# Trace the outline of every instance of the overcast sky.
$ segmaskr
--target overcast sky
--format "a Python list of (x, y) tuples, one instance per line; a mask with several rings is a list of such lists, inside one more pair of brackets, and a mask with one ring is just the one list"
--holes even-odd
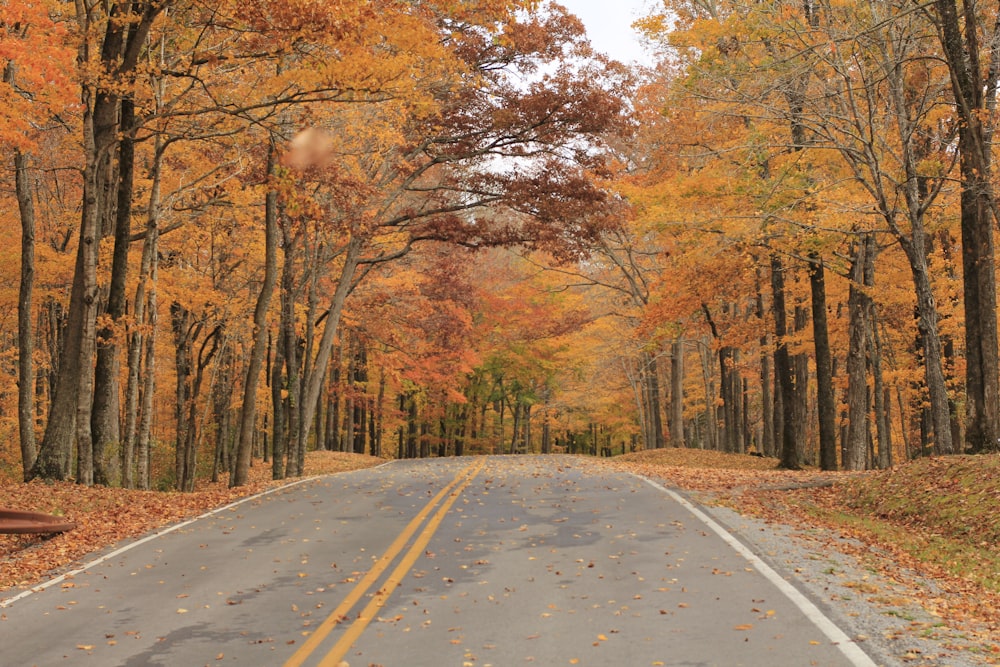
[(639, 37), (631, 27), (632, 22), (652, 12), (653, 8), (661, 5), (655, 0), (556, 0), (583, 21), (594, 47), (615, 59), (625, 62), (636, 61), (646, 64), (651, 64), (651, 58), (643, 51)]

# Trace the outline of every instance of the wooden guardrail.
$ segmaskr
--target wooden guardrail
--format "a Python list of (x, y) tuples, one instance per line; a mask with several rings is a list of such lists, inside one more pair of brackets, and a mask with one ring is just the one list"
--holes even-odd
[(65, 532), (76, 528), (76, 523), (59, 516), (35, 512), (8, 509), (0, 508), (0, 533), (9, 534), (54, 533)]

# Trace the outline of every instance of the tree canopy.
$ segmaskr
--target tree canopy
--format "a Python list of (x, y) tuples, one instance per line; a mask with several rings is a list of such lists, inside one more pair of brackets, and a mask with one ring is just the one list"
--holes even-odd
[(672, 446), (777, 455), (786, 467), (881, 468), (922, 453), (995, 452), (1000, 438), (993, 227), (998, 222), (991, 154), (1000, 54), (994, 9), (939, 0), (926, 5), (672, 0), (635, 24), (659, 54), (655, 68), (628, 67), (594, 51), (579, 20), (558, 4), (523, 0), (286, 2), (111, 2), (88, 5), (10, 0), (0, 21), (0, 149), (4, 173), (1, 318), (3, 465), (28, 477), (191, 490), (198, 475), (244, 483), (253, 460), (266, 459), (277, 477), (301, 474), (306, 451), (328, 449), (393, 456), (570, 451), (596, 454)]

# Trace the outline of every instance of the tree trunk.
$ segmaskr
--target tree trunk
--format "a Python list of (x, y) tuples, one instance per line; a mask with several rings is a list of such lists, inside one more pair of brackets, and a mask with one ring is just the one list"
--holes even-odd
[(353, 452), (355, 439), (356, 411), (356, 374), (357, 352), (356, 347), (357, 341), (353, 329), (344, 333), (347, 340), (347, 384), (345, 390), (345, 396), (343, 426), (343, 440), (340, 445), (339, 450), (345, 452)]
[(765, 455), (780, 459), (784, 437), (785, 414), (781, 379), (777, 371), (777, 342), (772, 340), (774, 347), (775, 353), (771, 355), (772, 361), (772, 377), (773, 399), (772, 403), (773, 413), (773, 440), (769, 441), (770, 451), (765, 450)]
[(736, 369), (736, 349), (723, 343), (718, 328), (707, 305), (703, 302), (702, 309), (718, 350), (718, 363), (719, 367), (721, 407), (723, 426), (721, 445), (723, 450), (730, 453), (742, 451), (742, 432), (741, 415), (742, 403), (740, 378)]
[(817, 404), (819, 420), (819, 445), (821, 470), (837, 470), (836, 399), (833, 385), (832, 356), (830, 345), (828, 327), (824, 267), (822, 259), (814, 252), (810, 257), (809, 270), (816, 368), (817, 390)]
[(122, 487), (135, 489), (136, 446), (140, 388), (140, 366), (145, 336), (141, 327), (147, 324), (147, 291), (157, 250), (162, 158), (162, 142), (157, 138), (154, 149), (146, 229), (134, 302), (133, 330), (128, 333), (127, 367), (124, 420), (125, 427), (122, 440)]
[(143, 381), (141, 416), (137, 441), (137, 475), (139, 488), (146, 490), (150, 488), (151, 459), (150, 450), (155, 395), (157, 324), (158, 320), (157, 301), (158, 258), (157, 247), (158, 233), (154, 230), (151, 239), (152, 247), (148, 298), (148, 318), (149, 332), (145, 338), (146, 350), (145, 354), (146, 360), (145, 377)]
[(298, 338), (295, 319), (295, 256), (298, 251), (298, 237), (290, 231), (289, 225), (281, 225), (283, 239), (282, 246), (283, 260), (280, 291), (280, 303), (281, 309), (277, 347), (278, 352), (272, 374), (273, 411), (272, 468), (274, 479), (282, 479), (287, 475), (295, 477), (301, 476), (297, 448), (301, 414), (299, 402), (300, 386), (300, 363), (298, 353)]
[[(88, 157), (84, 173), (84, 187), (81, 229), (66, 338), (66, 361), (76, 357), (75, 367), (71, 362), (65, 369), (60, 368), (60, 386), (65, 381), (75, 386), (73, 411), (76, 415), (73, 421), (77, 453), (77, 484), (93, 485), (93, 443), (90, 420), (93, 401), (97, 299), (98, 291), (97, 273), (100, 239), (102, 174), (109, 169), (101, 157), (112, 141), (102, 133), (102, 142), (97, 141), (101, 104), (94, 102), (95, 111), (90, 114), (91, 104), (85, 103), (84, 120), (85, 152)], [(59, 409), (54, 401), (51, 415)], [(74, 312), (74, 295), (78, 305)], [(71, 369), (76, 373), (67, 379)]]
[[(86, 172), (93, 169), (93, 163), (85, 169), (84, 203), (81, 219), (81, 231), (74, 272), (62, 352), (52, 394), (49, 417), (36, 460), (28, 477), (61, 480), (69, 476), (71, 448), (77, 437), (76, 423), (79, 410), (81, 386), (92, 373), (84, 371), (84, 359), (88, 368), (90, 359), (87, 332), (93, 328), (92, 319), (95, 293), (93, 289), (96, 284), (96, 200), (93, 177)], [(85, 126), (93, 126), (89, 106), (85, 105), (84, 120)], [(88, 139), (87, 143), (92, 145), (92, 131), (84, 133)], [(86, 414), (86, 428), (89, 435), (89, 414)], [(92, 450), (87, 442), (87, 459)]]
[[(272, 410), (270, 427), (271, 431), (271, 450), (272, 480), (278, 480), (286, 478), (285, 455), (288, 441), (286, 428), (287, 416), (287, 406), (283, 394), (285, 393), (282, 370), (285, 364), (285, 337), (279, 333), (277, 342), (273, 344), (274, 356), (270, 371), (271, 398)], [(283, 328), (283, 323), (278, 328)]]
[[(288, 474), (294, 477), (302, 476), (302, 472), (298, 446), (300, 442), (299, 433), (301, 428), (308, 435), (308, 422), (301, 422), (302, 413), (300, 409), (301, 395), (301, 361), (299, 357), (299, 339), (295, 319), (295, 296), (294, 255), (296, 247), (294, 236), (285, 232), (283, 250), (285, 254), (285, 264), (282, 279), (282, 335), (284, 339), (285, 349), (287, 435), (286, 452)], [(304, 448), (306, 438), (301, 438)]]
[[(775, 446), (775, 414), (772, 371), (772, 343), (770, 334), (764, 333), (760, 338), (760, 365), (762, 426), (761, 441), (757, 451), (766, 456), (773, 456), (777, 450)], [(761, 269), (757, 268), (755, 280), (756, 292), (756, 315), (761, 324), (766, 321)]]
[(706, 424), (704, 441), (701, 446), (705, 449), (719, 450), (718, 418), (715, 405), (716, 397), (711, 350), (710, 339), (703, 337), (701, 344), (702, 373), (705, 391), (705, 420)]
[(308, 233), (303, 232), (304, 244), (309, 259), (303, 269), (308, 278), (308, 288), (304, 344), (300, 355), (297, 349), (297, 358), (301, 357), (299, 365), (300, 369), (296, 377), (296, 399), (297, 429), (303, 429), (303, 437), (298, 437), (298, 430), (291, 443), (295, 448), (295, 466), (298, 476), (305, 474), (305, 456), (310, 429), (315, 429), (315, 449), (323, 449), (324, 426), (325, 422), (322, 416), (324, 399), (324, 388), (327, 383), (328, 375), (325, 369), (318, 369), (320, 376), (320, 389), (314, 414), (310, 421), (306, 422), (306, 411), (302, 399), (305, 378), (309, 377), (314, 371), (312, 364), (312, 351), (315, 345), (315, 326), (319, 302), (319, 294), (318, 283), (320, 275), (318, 268), (322, 261), (321, 255), (322, 243), (314, 242), (310, 250)]
[(670, 428), (672, 447), (684, 447), (684, 393), (683, 389), (684, 375), (684, 344), (683, 335), (679, 335), (671, 344), (671, 409)]
[(15, 186), (21, 225), (21, 264), (18, 303), (18, 425), (23, 477), (28, 480), (37, 456), (34, 407), (35, 392), (34, 345), (34, 332), (32, 324), (35, 259), (35, 213), (28, 172), (28, 157), (19, 150), (14, 150)]
[(864, 470), (866, 461), (865, 452), (869, 430), (868, 418), (869, 412), (869, 398), (867, 378), (868, 333), (869, 327), (867, 321), (868, 312), (864, 281), (866, 266), (874, 261), (874, 242), (871, 234), (865, 234), (861, 241), (856, 244), (851, 266), (851, 280), (849, 298), (849, 347), (846, 365), (848, 380), (847, 398), (849, 423), (845, 440), (842, 465), (845, 470)]
[(778, 255), (771, 255), (771, 277), (776, 345), (774, 357), (775, 361), (775, 374), (781, 389), (782, 415), (781, 447), (780, 452), (781, 466), (786, 469), (797, 470), (802, 468), (801, 460), (800, 445), (796, 438), (797, 398), (794, 370), (788, 349), (786, 337), (788, 333), (784, 285), (784, 269)]
[(318, 451), (324, 451), (328, 449), (327, 444), (327, 434), (329, 411), (329, 390), (327, 384), (328, 379), (324, 373), (324, 382), (320, 394), (321, 398), (319, 403), (314, 421), (315, 423), (315, 449)]
[(212, 411), (215, 428), (215, 441), (211, 479), (213, 483), (218, 482), (222, 472), (228, 472), (228, 459), (231, 437), (231, 406), (233, 391), (233, 356), (232, 345), (226, 345), (218, 361), (216, 380), (213, 384), (212, 391)]
[[(370, 455), (378, 457), (382, 456), (382, 438), (384, 405), (387, 380), (384, 367), (379, 371), (379, 389), (376, 401), (371, 412), (370, 447)], [(467, 420), (463, 418), (459, 438), (456, 444), (456, 456), (463, 456), (463, 445)], [(467, 414), (467, 408), (463, 410), (463, 414)]]
[(552, 454), (551, 433), (551, 428), (549, 415), (546, 410), (542, 425), (541, 446), (541, 454)]
[[(994, 245), (992, 219), (982, 196), (975, 191), (979, 178), (976, 168), (965, 164), (966, 150), (962, 150), (963, 185), (961, 199), (961, 220), (963, 253), (966, 361), (966, 444), (973, 453), (1000, 451), (1000, 426), (998, 422), (998, 352)], [(946, 450), (941, 447), (943, 453), (949, 453), (957, 447)]]
[[(809, 434), (810, 415), (809, 402), (809, 355), (805, 352), (800, 352), (792, 357), (792, 362), (795, 379), (795, 400), (794, 409), (795, 439), (798, 451), (798, 458), (800, 465), (805, 461)], [(798, 302), (794, 308), (794, 334), (807, 330), (809, 317), (808, 310)], [(816, 463), (813, 459), (808, 463)]]
[[(992, 192), (991, 155), (992, 129), (983, 124), (991, 121), (996, 103), (996, 79), (1000, 70), (1000, 46), (995, 38), (989, 48), (990, 62), (987, 77), (981, 71), (978, 18), (974, 6), (966, 3), (961, 19), (956, 0), (935, 0), (941, 42), (950, 73), (958, 119), (961, 184), (960, 202), (964, 276), (963, 280), (966, 335), (966, 443), (972, 452), (1000, 451), (1000, 373), (998, 369), (998, 340), (996, 310), (995, 254), (993, 232), (997, 204)], [(936, 405), (932, 416), (940, 453), (951, 453), (954, 448), (949, 434), (946, 442), (940, 435)]]
[(720, 392), (722, 399), (724, 433), (723, 442), (723, 450), (729, 453), (742, 452), (741, 437), (741, 425), (739, 417), (741, 400), (739, 376), (735, 369), (736, 357), (736, 350), (728, 345), (719, 349), (720, 375)]
[[(265, 200), (265, 257), (264, 278), (254, 311), (254, 337), (245, 382), (239, 433), (237, 443), (235, 464), (230, 479), (230, 487), (242, 486), (247, 483), (252, 458), (256, 421), (256, 397), (258, 384), (266, 350), (268, 330), (268, 312), (275, 285), (277, 281), (278, 209), (277, 192), (269, 188)], [(276, 149), (273, 136), (268, 151), (266, 174), (271, 175), (275, 169)]]
[(341, 338), (333, 352), (332, 360), (329, 365), (329, 401), (327, 425), (327, 449), (331, 451), (340, 451), (340, 409), (342, 388), (341, 387), (341, 378), (342, 352), (343, 342)]
[(889, 391), (884, 382), (882, 366), (882, 346), (877, 330), (877, 318), (869, 316), (870, 330), (869, 348), (872, 354), (873, 393), (875, 414), (876, 434), (878, 443), (877, 456), (874, 461), (879, 469), (886, 469), (892, 466), (893, 457), (892, 452), (890, 401)]
[(521, 423), (522, 409), (522, 404), (518, 399), (514, 403), (512, 410), (513, 424), (511, 442), (510, 454), (516, 454), (517, 450), (519, 435), (519, 428)]
[(95, 482), (109, 484), (106, 462), (118, 459), (121, 439), (120, 424), (121, 413), (120, 388), (119, 330), (126, 312), (127, 300), (126, 296), (129, 246), (131, 242), (131, 223), (135, 157), (134, 140), (131, 135), (135, 121), (134, 104), (130, 99), (122, 99), (119, 122), (122, 134), (119, 145), (117, 196), (114, 219), (114, 243), (110, 282), (105, 312), (105, 323), (98, 332), (93, 413), (91, 418), (94, 446)]
[(188, 405), (188, 440), (185, 446), (187, 458), (185, 464), (186, 477), (178, 489), (188, 493), (194, 492), (197, 475), (197, 458), (200, 446), (202, 442), (201, 430), (197, 416), (197, 406), (203, 384), (206, 369), (219, 349), (221, 328), (217, 327), (201, 342), (195, 362), (195, 373), (192, 384), (190, 398)]
[(623, 356), (621, 362), (631, 389), (636, 408), (638, 421), (641, 432), (641, 440), (644, 449), (651, 449), (653, 440), (650, 427), (650, 420), (648, 416), (648, 384), (644, 381), (642, 370), (643, 363), (640, 355), (636, 362), (637, 372), (633, 372), (630, 359)]
[[(40, 333), (44, 333), (45, 346), (48, 354), (49, 362), (48, 372), (45, 373), (45, 387), (46, 407), (50, 408), (52, 403), (58, 381), (58, 370), (61, 365), (65, 346), (65, 334), (67, 314), (61, 302), (49, 295), (46, 299), (40, 315), (38, 327)], [(45, 415), (41, 410), (38, 416), (41, 420)]]
[(659, 449), (665, 447), (662, 413), (662, 404), (659, 380), (659, 366), (656, 356), (645, 351), (642, 356), (644, 364), (649, 397), (648, 416), (650, 423), (651, 443), (654, 448)]
[(190, 444), (189, 431), (195, 427), (189, 418), (189, 406), (193, 402), (192, 377), (194, 365), (192, 345), (200, 329), (200, 324), (194, 322), (191, 312), (178, 302), (174, 302), (170, 307), (172, 329), (174, 338), (176, 375), (175, 402), (175, 485), (178, 490), (185, 490), (187, 479), (194, 474), (188, 468), (190, 456), (188, 450)]
[(366, 342), (359, 337), (356, 337), (355, 358), (353, 366), (353, 378), (356, 395), (354, 407), (354, 429), (353, 452), (357, 454), (364, 454), (366, 447), (366, 420), (368, 396), (367, 388), (368, 378)]
[[(345, 301), (353, 288), (355, 272), (357, 268), (363, 243), (359, 237), (352, 235), (344, 250), (344, 262), (338, 282), (327, 312), (322, 335), (319, 342), (315, 360), (311, 365), (312, 371), (308, 378), (303, 378), (303, 391), (304, 409), (302, 423), (307, 424), (311, 423), (317, 407), (322, 383), (321, 373), (325, 372), (330, 359), (331, 352), (336, 335)], [(307, 429), (300, 429), (300, 438), (306, 438)]]
[[(914, 240), (899, 239), (900, 243), (909, 261), (916, 294), (917, 326), (920, 335), (923, 352), (926, 383), (930, 401), (930, 417), (934, 435), (934, 443), (939, 454), (954, 454), (954, 444), (951, 437), (951, 430), (948, 393), (943, 368), (943, 356), (941, 342), (938, 330), (938, 317), (922, 234), (914, 234)], [(995, 311), (991, 317), (995, 318)]]
[(407, 426), (406, 449), (406, 458), (417, 458), (419, 454), (418, 447), (418, 408), (415, 394), (406, 395), (406, 418)]
[(364, 454), (367, 444), (366, 440), (367, 434), (367, 411), (364, 397), (359, 397), (354, 408), (354, 429), (353, 452), (357, 454)]

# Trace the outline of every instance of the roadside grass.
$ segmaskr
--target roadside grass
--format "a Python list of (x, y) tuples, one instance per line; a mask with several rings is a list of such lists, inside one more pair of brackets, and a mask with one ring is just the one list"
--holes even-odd
[(1000, 593), (1000, 456), (954, 456), (921, 459), (889, 470), (847, 480), (828, 489), (818, 489), (812, 494), (796, 493), (790, 498), (804, 509), (822, 520), (869, 532), (882, 542), (891, 542), (921, 561), (939, 566), (952, 575), (970, 580), (994, 592)]
[(866, 534), (879, 544), (891, 544), (920, 561), (927, 564), (940, 567), (951, 575), (966, 579), (996, 593), (1000, 593), (1000, 557), (995, 548), (971, 543), (967, 540), (933, 534), (927, 526), (917, 529), (904, 527), (884, 518), (863, 515), (861, 511), (854, 509), (845, 511), (819, 506), (812, 499), (800, 503), (801, 511), (825, 524), (844, 528), (856, 535), (860, 533)]

